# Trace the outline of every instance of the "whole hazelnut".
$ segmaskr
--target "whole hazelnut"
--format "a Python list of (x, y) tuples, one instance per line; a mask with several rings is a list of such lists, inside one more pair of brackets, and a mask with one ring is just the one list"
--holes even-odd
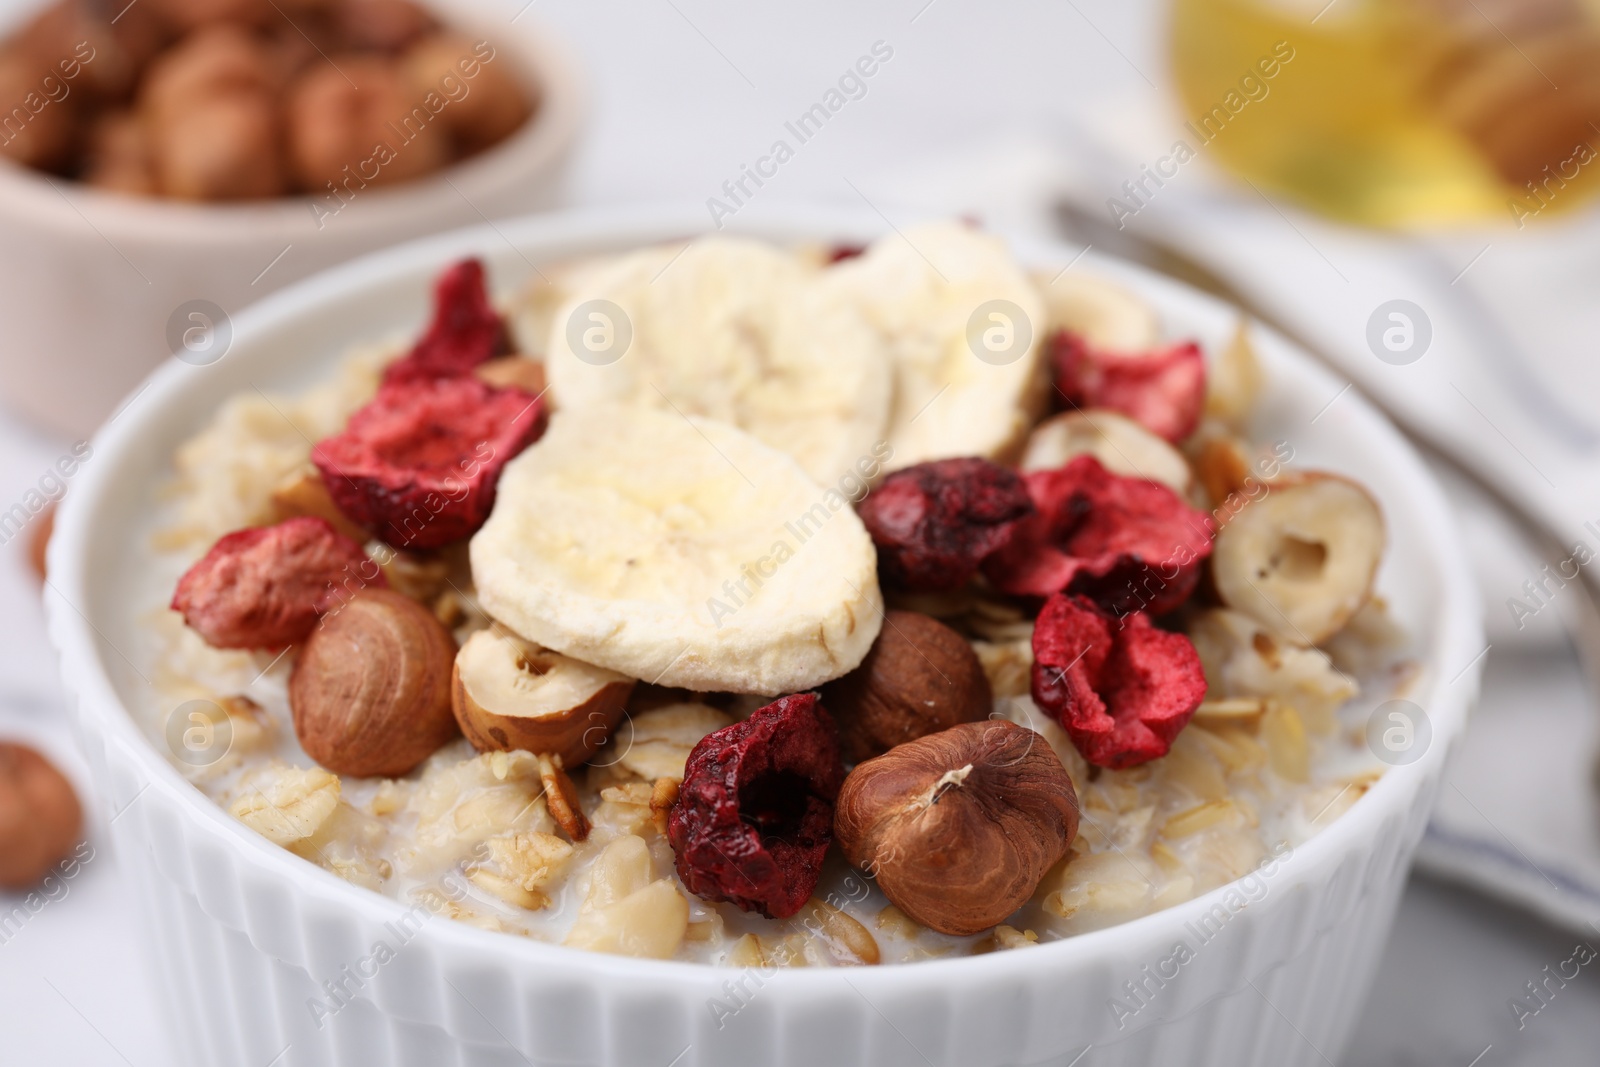
[(392, 54), (398, 52), (436, 28), (437, 24), (426, 9), (408, 0), (343, 0), (334, 11), (335, 23), (351, 48), (370, 49)]
[(498, 143), (519, 128), (532, 112), (528, 91), (518, 76), (513, 57), (486, 44), (455, 33), (437, 33), (422, 39), (408, 50), (403, 60), (415, 94), (420, 99), (430, 93), (450, 101), (439, 115), (463, 151), (474, 152)]
[(1044, 875), (1066, 852), (1077, 831), (1079, 812), (1072, 780), (1044, 738), (1032, 730), (1001, 720), (966, 724), (912, 741), (856, 767), (846, 779), (835, 806), (835, 837), (848, 860), (874, 878), (891, 903), (919, 923), (943, 934), (965, 936), (996, 926), (1030, 899)]
[[(146, 0), (153, 12), (173, 30), (181, 33), (220, 23), (245, 23), (257, 26), (266, 26), (279, 16), (272, 3), (267, 0)], [(305, 6), (300, 4), (290, 4), (291, 9)]]
[(982, 721), (993, 712), (992, 690), (978, 657), (966, 638), (926, 614), (890, 609), (878, 637), (858, 669), (822, 687), (823, 703), (838, 721), (846, 762), (859, 762), (882, 754), (899, 745), (962, 723)]
[(290, 678), (289, 693), (296, 734), (307, 754), (326, 769), (344, 775), (397, 777), (405, 774), (458, 733), (451, 705), (451, 672), (456, 650), (452, 637), (429, 610), (407, 596), (388, 590), (367, 588), (337, 612), (327, 615), (303, 645)]
[(113, 111), (101, 115), (90, 127), (83, 180), (96, 187), (134, 195), (154, 195), (155, 183), (149, 156), (149, 145), (144, 126), (137, 116), (127, 111)]
[(291, 86), (286, 109), (290, 161), (297, 181), (315, 195), (323, 195), (331, 183), (354, 194), (367, 185), (380, 186), (407, 180), (434, 171), (450, 161), (450, 139), (439, 115), (432, 112), (392, 61), (369, 55), (340, 55), (330, 64), (315, 64), (299, 76)]
[(65, 102), (57, 103), (48, 99), (42, 87), (44, 74), (32, 59), (12, 52), (0, 52), (0, 106), (6, 110), (0, 111), (0, 156), (24, 166), (54, 170), (65, 163), (73, 147), (76, 129), (71, 105)]
[(219, 25), (194, 33), (155, 59), (146, 74), (139, 95), (139, 107), (146, 122), (157, 128), (206, 101), (241, 95), (271, 97), (281, 86), (281, 76), (272, 56), (259, 38), (234, 25)]
[(280, 147), (280, 128), (276, 109), (268, 97), (245, 94), (193, 101), (186, 110), (172, 115), (156, 129), (150, 148), (155, 176), (163, 193), (173, 198), (200, 201), (258, 199), (279, 196), (286, 190)]
[(0, 742), (0, 889), (20, 891), (30, 889), (70, 852), (82, 833), (82, 812), (75, 791), (64, 775), (34, 749), (18, 744)]

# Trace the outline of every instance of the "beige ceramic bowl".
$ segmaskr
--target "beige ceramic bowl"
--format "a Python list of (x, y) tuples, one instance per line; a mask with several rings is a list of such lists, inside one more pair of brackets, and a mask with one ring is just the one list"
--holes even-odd
[(105, 193), (0, 161), (0, 402), (58, 432), (86, 437), (148, 372), (175, 351), (195, 363), (218, 359), (229, 343), (232, 313), (287, 284), (368, 251), (429, 233), (549, 206), (583, 115), (582, 86), (568, 51), (523, 16), (509, 21), (506, 6), (494, 0), (434, 0), (440, 19), (490, 43), (523, 71), (543, 99), (537, 117), (501, 145), (433, 176), (387, 189), (362, 191), (337, 215), (306, 197), (244, 205), (205, 206)]

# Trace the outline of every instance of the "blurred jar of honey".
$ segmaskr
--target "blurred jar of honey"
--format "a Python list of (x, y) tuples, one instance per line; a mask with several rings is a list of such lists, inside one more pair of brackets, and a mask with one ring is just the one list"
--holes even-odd
[[(1172, 61), (1183, 109), (1193, 128), (1220, 131), (1206, 142), (1214, 159), (1257, 185), (1332, 217), (1370, 225), (1397, 227), (1507, 219), (1519, 228), (1575, 208), (1600, 191), (1600, 0), (1209, 0), (1173, 0)], [(1268, 87), (1256, 76), (1263, 58), (1281, 61)]]

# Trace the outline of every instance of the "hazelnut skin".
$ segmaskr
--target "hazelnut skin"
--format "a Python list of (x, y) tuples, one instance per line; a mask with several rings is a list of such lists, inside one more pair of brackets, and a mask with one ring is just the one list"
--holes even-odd
[(367, 588), (339, 610), (326, 615), (301, 648), (289, 681), (289, 695), (296, 735), (307, 754), (323, 767), (340, 775), (400, 777), (459, 734), (451, 707), (450, 678), (456, 650), (453, 638), (429, 610), (407, 596), (385, 589)]
[(965, 723), (985, 720), (993, 710), (992, 690), (978, 657), (965, 638), (928, 615), (902, 610), (889, 610), (879, 636), (857, 669), (821, 688), (823, 703), (838, 721), (845, 760), (853, 763), (879, 756), (901, 744)]
[(938, 932), (960, 937), (995, 927), (1030, 899), (1046, 872), (1064, 856), (1077, 831), (1079, 812), (1074, 786), (1062, 763), (1041, 735), (1007, 720), (965, 724), (905, 744), (856, 767), (846, 779), (835, 806), (835, 837), (848, 861), (872, 876), (890, 901), (912, 919)]
[(0, 889), (18, 891), (31, 888), (72, 851), (82, 832), (82, 811), (74, 789), (62, 773), (33, 748), (13, 743), (0, 743)]

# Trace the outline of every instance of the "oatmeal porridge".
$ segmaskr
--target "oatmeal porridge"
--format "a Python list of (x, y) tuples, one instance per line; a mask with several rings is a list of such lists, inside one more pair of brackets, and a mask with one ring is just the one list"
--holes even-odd
[(418, 924), (436, 917), (594, 951), (742, 966), (875, 965), (1027, 947), (1139, 917), (1234, 882), (1259, 887), (1284, 857), (1355, 804), (1383, 769), (1363, 743), (1365, 711), (1406, 687), (1416, 669), (1373, 584), (1386, 539), (1377, 503), (1349, 479), (1295, 466), (1292, 446), (1247, 437), (1261, 376), (1245, 328), (1208, 363), (1196, 343), (1163, 341), (1154, 313), (1129, 292), (1075, 275), (1029, 275), (1001, 241), (963, 225), (928, 225), (860, 249), (789, 249), (723, 236), (560, 265), (504, 310), (490, 304), (482, 265), (467, 260), (439, 277), (434, 320), (419, 340), (374, 340), (301, 395), (236, 395), (179, 452), (160, 520), (146, 631), (157, 694), (140, 711), (192, 782), (257, 834), (350, 882), (408, 903)]

